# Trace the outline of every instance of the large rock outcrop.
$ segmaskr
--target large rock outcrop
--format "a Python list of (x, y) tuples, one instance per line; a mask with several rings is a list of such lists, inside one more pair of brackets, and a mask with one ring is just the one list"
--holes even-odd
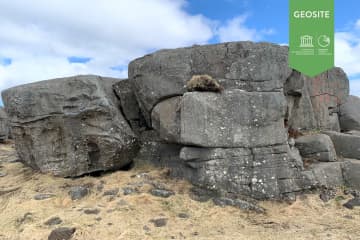
[[(61, 176), (75, 176), (94, 171), (119, 168), (130, 162), (137, 152), (139, 140), (141, 148), (135, 159), (171, 168), (171, 175), (188, 179), (197, 186), (226, 195), (244, 195), (259, 199), (272, 199), (293, 198), (295, 194), (304, 190), (323, 186), (330, 187), (344, 184), (342, 165), (335, 155), (333, 140), (338, 156), (350, 150), (337, 141), (340, 129), (339, 108), (345, 103), (349, 93), (349, 83), (345, 73), (339, 68), (334, 68), (314, 78), (309, 78), (288, 67), (288, 47), (268, 43), (235, 42), (159, 51), (132, 61), (129, 66), (129, 79), (120, 81), (92, 76), (84, 76), (37, 83), (4, 91), (3, 96), (14, 130), (14, 135), (19, 155), (27, 164), (44, 172), (51, 172)], [(187, 82), (195, 75), (203, 75), (221, 85), (215, 93), (205, 88), (201, 91), (187, 92)], [(304, 130), (332, 130), (334, 134), (311, 136), (294, 140), (289, 132), (295, 133)], [(358, 152), (351, 150), (350, 158), (360, 157)], [(320, 161), (309, 165), (308, 158)], [(351, 182), (358, 181), (353, 176)]]
[(6, 113), (4, 109), (5, 108), (0, 107), (0, 142), (6, 141), (8, 139), (9, 131), (9, 127), (8, 118)]
[[(324, 184), (316, 175), (321, 171), (309, 170), (305, 171), (301, 157), (296, 148), (288, 145), (287, 128), (306, 130), (320, 129), (340, 131), (337, 108), (348, 98), (349, 84), (345, 73), (339, 68), (332, 69), (314, 78), (309, 78), (288, 67), (288, 48), (268, 43), (235, 42), (220, 44), (159, 51), (133, 61), (129, 64), (129, 80), (142, 113), (148, 125), (154, 128), (162, 142), (154, 145), (175, 144), (184, 146), (180, 151), (180, 158), (174, 157), (177, 175), (181, 175), (197, 185), (216, 191), (249, 195), (258, 199), (279, 198), (291, 195), (299, 191)], [(186, 85), (193, 75), (207, 74), (216, 80), (224, 89), (221, 93), (209, 92), (187, 92)], [(329, 149), (319, 148), (323, 155), (320, 160), (336, 161), (336, 155), (328, 137)], [(341, 168), (336, 168), (332, 175), (341, 176)], [(325, 184), (338, 183), (341, 181), (336, 179)], [(326, 165), (320, 164), (318, 168), (327, 169)], [(177, 148), (171, 155), (176, 155)]]
[(17, 152), (23, 162), (35, 169), (58, 176), (77, 176), (91, 172), (118, 169), (130, 163), (138, 151), (138, 140), (119, 110), (119, 103), (111, 86), (119, 80), (94, 76), (78, 76), (68, 78), (50, 80), (16, 87), (4, 91), (2, 95), (12, 126), (12, 133), (15, 140)]

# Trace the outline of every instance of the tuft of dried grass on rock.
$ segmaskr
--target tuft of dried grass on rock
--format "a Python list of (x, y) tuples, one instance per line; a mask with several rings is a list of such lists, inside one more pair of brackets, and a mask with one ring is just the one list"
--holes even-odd
[(222, 92), (224, 89), (215, 79), (210, 76), (206, 74), (202, 74), (204, 75), (194, 75), (187, 83), (187, 90), (190, 92), (194, 91), (207, 92), (205, 91), (214, 92)]

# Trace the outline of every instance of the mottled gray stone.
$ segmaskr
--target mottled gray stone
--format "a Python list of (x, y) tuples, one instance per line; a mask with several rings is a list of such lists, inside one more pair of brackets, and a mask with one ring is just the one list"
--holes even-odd
[(295, 147), (299, 149), (300, 153), (303, 158), (307, 158), (312, 160), (326, 162), (333, 162), (337, 160), (336, 155), (335, 149), (332, 141), (330, 137), (324, 134), (313, 134), (315, 135), (310, 135), (302, 136), (296, 139), (295, 142)]
[(75, 187), (71, 187), (70, 191), (68, 193), (70, 196), (72, 200), (78, 200), (83, 198), (89, 194), (90, 193), (90, 189), (88, 187), (84, 186), (73, 186)]
[(340, 106), (340, 115), (339, 117), (341, 130), (345, 131), (354, 130), (360, 130), (360, 98), (356, 96), (349, 96), (346, 101), (345, 103)]
[(354, 189), (356, 189), (360, 191), (360, 162), (359, 160), (349, 159), (345, 159), (342, 166), (343, 168), (343, 174), (346, 185)]
[(93, 209), (85, 209), (84, 212), (85, 214), (90, 215), (96, 215), (100, 213), (100, 210), (96, 208), (91, 208)]
[(341, 133), (330, 131), (325, 131), (324, 133), (328, 135), (330, 137), (334, 144), (337, 155), (346, 158), (356, 159), (360, 159), (360, 136), (353, 135)]
[(360, 198), (358, 197), (354, 197), (356, 198), (351, 199), (344, 204), (343, 206), (349, 209), (353, 209), (355, 207), (360, 207)]
[(257, 199), (280, 198), (284, 194), (301, 190), (303, 188), (296, 183), (300, 178), (299, 169), (301, 169), (296, 160), (291, 157), (290, 148), (286, 145), (280, 145), (278, 146), (248, 149), (246, 148), (205, 148), (185, 147), (181, 150), (180, 157), (186, 166), (184, 169), (186, 178), (196, 185), (215, 191), (222, 192), (222, 191), (235, 193), (253, 197)]
[(233, 206), (243, 210), (252, 211), (256, 212), (257, 213), (265, 213), (265, 209), (259, 206), (258, 205), (245, 200), (239, 199), (228, 198), (224, 197), (219, 197), (221, 198), (214, 198), (213, 201), (215, 205), (222, 206), (222, 207), (227, 206)]
[(123, 79), (123, 80), (116, 82), (113, 86), (114, 91), (116, 95), (120, 101), (120, 107), (124, 117), (128, 122), (133, 131), (136, 133), (143, 131), (147, 128), (145, 121), (140, 109), (130, 81), (127, 79)]
[(62, 219), (58, 217), (53, 217), (49, 219), (44, 223), (44, 224), (48, 226), (58, 225), (62, 223)]
[(0, 142), (3, 142), (7, 140), (8, 139), (9, 131), (9, 126), (8, 117), (4, 109), (5, 108), (0, 107)]
[(151, 111), (156, 104), (162, 100), (167, 98), (184, 94), (186, 91), (186, 83), (193, 75), (200, 74), (207, 74), (218, 80), (221, 85), (226, 89), (242, 89), (248, 91), (276, 91), (280, 92), (283, 87), (283, 84), (290, 75), (292, 71), (288, 66), (288, 47), (265, 43), (237, 42), (212, 45), (198, 46), (168, 50), (162, 50), (135, 60), (129, 64), (129, 79), (131, 79), (140, 107), (147, 116), (146, 119), (150, 120)]
[(113, 91), (112, 86), (119, 79), (105, 78), (90, 75), (86, 75), (39, 82), (15, 87), (4, 91), (2, 95), (12, 126), (12, 133), (15, 140), (16, 149), (21, 161), (30, 166), (43, 172), (65, 177), (76, 176), (91, 172), (118, 169), (130, 163), (137, 153), (138, 145), (136, 137), (122, 115), (118, 107), (119, 103)]
[(327, 187), (327, 188), (343, 186), (344, 185), (344, 181), (342, 173), (342, 167), (340, 162), (326, 162), (328, 163), (323, 162), (323, 163), (312, 164), (310, 168), (313, 173), (316, 180), (316, 183), (317, 187)]
[(115, 189), (111, 189), (104, 191), (103, 196), (116, 196), (119, 192), (119, 188), (113, 188)]
[(43, 200), (55, 197), (57, 195), (53, 194), (38, 194), (34, 196), (34, 199), (37, 200)]
[(173, 97), (160, 102), (154, 108), (151, 115), (152, 123), (152, 127), (158, 132), (160, 139), (170, 143), (180, 143), (180, 119), (181, 101), (182, 97)]
[(284, 119), (286, 103), (284, 96), (280, 93), (271, 92), (267, 93), (244, 92), (240, 90), (231, 90), (220, 94), (216, 93), (194, 92), (184, 94), (181, 106), (181, 140), (183, 144), (200, 146), (205, 147), (250, 147), (274, 145), (286, 143), (287, 138), (286, 131), (284, 127)]
[(160, 197), (164, 198), (167, 198), (175, 194), (173, 191), (164, 189), (153, 189), (149, 192), (154, 196)]
[(163, 227), (167, 225), (168, 219), (166, 218), (160, 218), (156, 219), (153, 219), (149, 221), (153, 223), (155, 227)]
[(75, 232), (76, 230), (76, 228), (60, 227), (62, 228), (57, 228), (53, 230), (52, 231), (48, 237), (48, 240), (70, 240)]
[(308, 77), (294, 70), (292, 74), (287, 80), (284, 86), (285, 95), (287, 96), (288, 104), (288, 111), (287, 118), (289, 122), (289, 125), (295, 129), (316, 129), (340, 131), (340, 127), (338, 118), (339, 106), (345, 102), (349, 93), (349, 81), (344, 71), (339, 68), (333, 68), (313, 78)]

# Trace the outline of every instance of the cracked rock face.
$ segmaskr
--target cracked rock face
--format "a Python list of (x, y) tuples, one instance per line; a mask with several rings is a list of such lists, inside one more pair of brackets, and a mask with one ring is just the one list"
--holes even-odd
[(6, 113), (4, 109), (0, 107), (0, 142), (6, 141), (8, 139), (9, 129), (8, 118)]
[(231, 192), (253, 197), (257, 199), (266, 199), (281, 198), (286, 194), (301, 190), (297, 183), (302, 179), (299, 173), (299, 166), (295, 158), (293, 158), (290, 152), (291, 151), (288, 145), (280, 145), (275, 147), (245, 148), (207, 148), (185, 147), (181, 150), (180, 157), (184, 162), (185, 166), (185, 176), (197, 185), (217, 191)]
[[(338, 109), (348, 96), (349, 84), (345, 73), (339, 68), (332, 69), (314, 78), (309, 78), (288, 67), (288, 47), (267, 43), (235, 42), (221, 44), (166, 50), (162, 50), (132, 61), (129, 66), (129, 79), (140, 108), (149, 126), (154, 128), (163, 142), (181, 145), (180, 158), (172, 158), (177, 176), (183, 176), (201, 187), (220, 192), (229, 192), (248, 195), (258, 199), (279, 199), (316, 185), (320, 182), (313, 171), (304, 171), (303, 161), (297, 149), (288, 145), (287, 127), (306, 130), (317, 129), (326, 129), (339, 131)], [(208, 92), (186, 92), (186, 84), (193, 75), (206, 74), (218, 81), (224, 90), (220, 93)], [(333, 149), (318, 150), (328, 152), (318, 160), (335, 161), (335, 154)]]
[(83, 174), (99, 171), (118, 169), (128, 164), (136, 156), (138, 145), (136, 137), (125, 120), (118, 108), (118, 100), (112, 90), (112, 85), (119, 80), (108, 78), (103, 78), (95, 76), (77, 76), (68, 78), (51, 80), (20, 86), (3, 91), (2, 95), (12, 126), (12, 133), (15, 140), (17, 152), (22, 162), (43, 172), (65, 177), (79, 176)]
[(172, 50), (162, 50), (131, 62), (129, 66), (129, 78), (132, 82), (135, 94), (146, 119), (150, 122), (151, 111), (156, 104), (165, 99), (171, 97), (184, 94), (186, 91), (186, 83), (193, 75), (202, 74), (207, 74), (216, 79), (226, 89), (241, 89), (249, 91), (267, 92), (276, 91), (281, 92), (284, 83), (291, 73), (287, 63), (287, 47), (264, 43), (255, 44), (250, 42), (235, 42), (231, 43), (202, 46), (197, 46)]

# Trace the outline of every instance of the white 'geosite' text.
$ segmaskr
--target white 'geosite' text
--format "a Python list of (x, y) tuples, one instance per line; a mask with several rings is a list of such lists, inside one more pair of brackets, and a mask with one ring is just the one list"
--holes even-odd
[(303, 11), (294, 11), (293, 16), (296, 18), (326, 18), (326, 19), (331, 17), (330, 12), (330, 11), (321, 10), (319, 11), (307, 11), (301, 10)]

